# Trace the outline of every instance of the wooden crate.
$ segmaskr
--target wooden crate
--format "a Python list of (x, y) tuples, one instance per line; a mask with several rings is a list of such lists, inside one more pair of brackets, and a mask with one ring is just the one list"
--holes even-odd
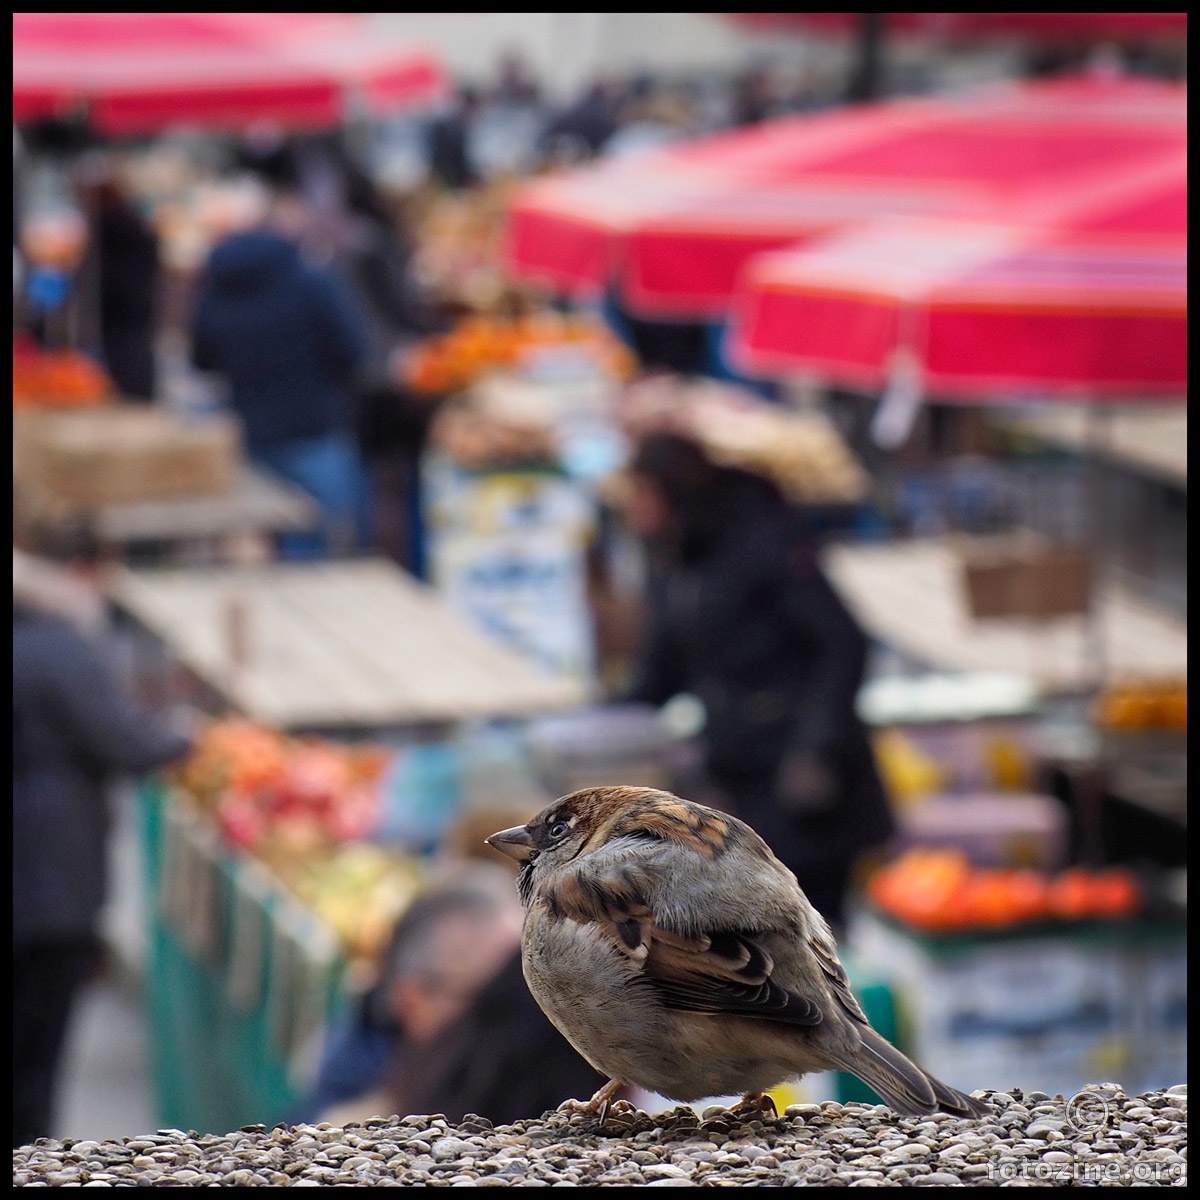
[(1088, 612), (1091, 592), (1091, 565), (1087, 554), (1075, 547), (1056, 545), (1032, 536), (1018, 535), (1013, 537), (967, 541), (962, 544), (962, 577), (970, 614), (975, 620), (1010, 617), (1047, 618), (1080, 614)]
[(122, 405), (87, 411), (57, 412), (24, 412), (14, 415), (14, 487), (30, 508), (85, 511), (109, 504), (228, 493), (234, 486), (241, 457), (241, 429), (235, 418), (218, 414), (193, 422), (152, 407)]

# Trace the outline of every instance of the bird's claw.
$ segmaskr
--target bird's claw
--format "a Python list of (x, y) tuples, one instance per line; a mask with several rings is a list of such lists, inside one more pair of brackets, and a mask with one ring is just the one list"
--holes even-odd
[(587, 1101), (569, 1099), (559, 1105), (558, 1112), (577, 1113), (598, 1117), (602, 1124), (611, 1111), (616, 1112), (636, 1111), (635, 1107), (627, 1101), (612, 1099), (621, 1086), (620, 1081), (610, 1080)]
[(778, 1116), (778, 1109), (772, 1097), (766, 1093), (747, 1093), (743, 1099), (730, 1110), (731, 1114), (738, 1116), (753, 1116), (768, 1113), (772, 1116)]

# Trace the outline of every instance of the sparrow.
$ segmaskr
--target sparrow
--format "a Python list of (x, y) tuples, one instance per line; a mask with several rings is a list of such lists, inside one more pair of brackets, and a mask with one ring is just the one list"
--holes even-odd
[(582, 789), (559, 799), (524, 825), (494, 833), (485, 842), (520, 863), (517, 887), (526, 910), (522, 936), (522, 971), (532, 994), (558, 1031), (609, 1081), (588, 1102), (568, 1101), (565, 1107), (604, 1116), (616, 1092), (632, 1084), (684, 1103), (715, 1095), (743, 1094), (739, 1110), (774, 1109), (766, 1090), (812, 1071), (843, 1070), (860, 1078), (902, 1115), (922, 1115), (938, 1110), (973, 1119), (988, 1111), (985, 1105), (926, 1074), (872, 1028), (851, 990), (828, 925), (806, 898), (794, 877), (749, 825), (727, 814), (654, 788), (613, 786)]

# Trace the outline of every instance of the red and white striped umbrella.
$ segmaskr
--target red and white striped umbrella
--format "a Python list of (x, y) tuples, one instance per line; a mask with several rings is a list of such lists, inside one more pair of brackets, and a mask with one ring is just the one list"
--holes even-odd
[(109, 134), (148, 134), (177, 123), (234, 129), (265, 118), (290, 127), (315, 128), (338, 124), (357, 99), (368, 111), (385, 112), (438, 100), (446, 90), (446, 78), (438, 60), (426, 50), (374, 37), (360, 15), (327, 13), (13, 13), (13, 110), (16, 123), (53, 116), (85, 103), (95, 126)]
[(1186, 143), (1186, 88), (1150, 81), (1079, 79), (1032, 84), (1008, 84), (964, 95), (911, 99), (768, 122), (753, 129), (706, 138), (628, 161), (618, 160), (532, 182), (519, 192), (509, 214), (508, 260), (513, 272), (576, 295), (596, 294), (614, 284), (632, 309), (645, 314), (694, 319), (726, 316), (741, 268), (756, 253), (813, 241), (869, 220), (900, 215), (945, 215), (991, 219), (1038, 211), (1047, 197), (1135, 171)]
[(797, 250), (763, 255), (747, 266), (735, 302), (731, 346), (735, 359), (749, 370), (767, 374), (807, 373), (870, 392), (891, 384), (946, 399), (1010, 399), (1021, 394), (1086, 399), (1181, 395), (1187, 388), (1187, 157), (1185, 148), (1142, 169), (1056, 199), (1037, 219), (986, 222), (937, 218), (900, 219), (861, 227)]

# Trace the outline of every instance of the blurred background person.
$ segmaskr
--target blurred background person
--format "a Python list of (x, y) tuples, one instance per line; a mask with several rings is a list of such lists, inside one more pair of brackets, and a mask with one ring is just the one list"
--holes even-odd
[(695, 128), (695, 119), (688, 96), (683, 90), (656, 86), (652, 79), (643, 77), (632, 84), (621, 112), (621, 125), (603, 144), (604, 157), (625, 157), (659, 149), (684, 138)]
[(124, 694), (97, 631), (100, 609), (79, 587), (14, 551), (14, 587), (13, 1046), (13, 1145), (25, 1145), (52, 1133), (56, 1084), (67, 1027), (81, 987), (98, 965), (98, 917), (107, 893), (108, 788), (117, 775), (145, 773), (184, 756), (191, 740), (133, 703)]
[(821, 572), (798, 515), (771, 481), (740, 470), (714, 465), (695, 443), (669, 433), (645, 437), (633, 457), (628, 519), (651, 550), (647, 633), (629, 700), (660, 705), (677, 694), (693, 693), (705, 704), (705, 762), (713, 782), (738, 814), (751, 824), (795, 874), (809, 899), (832, 924), (841, 925), (854, 861), (863, 849), (883, 843), (893, 831), (891, 816), (866, 729), (854, 707), (866, 666), (867, 638)]
[(733, 91), (731, 121), (734, 126), (748, 126), (761, 122), (776, 114), (776, 99), (773, 80), (770, 71), (764, 66), (759, 65), (748, 70), (736, 81)]
[(319, 533), (283, 535), (280, 547), (287, 558), (310, 558), (355, 548), (360, 543), (364, 482), (355, 437), (352, 397), (356, 376), (368, 352), (365, 318), (348, 290), (331, 271), (304, 261), (297, 242), (304, 211), (295, 196), (276, 199), (270, 222), (229, 235), (212, 251), (201, 286), (192, 327), (192, 356), (196, 368), (220, 373), (229, 381), (231, 406), (244, 423), (248, 456), (302, 488), (320, 504), (323, 525)]
[(419, 465), (435, 403), (402, 385), (402, 361), (419, 340), (443, 327), (437, 311), (421, 287), (414, 271), (414, 242), (399, 212), (393, 210), (366, 174), (347, 163), (345, 178), (347, 235), (340, 263), (366, 321), (367, 353), (357, 375), (355, 404), (358, 444), (369, 472), (371, 493), (370, 534), (372, 544), (411, 571), (419, 575)]
[(598, 79), (589, 86), (578, 99), (553, 115), (547, 123), (542, 133), (541, 142), (547, 153), (558, 153), (555, 148), (566, 145), (578, 147), (580, 153), (595, 156), (620, 126), (621, 94), (616, 85), (609, 79)]
[(430, 125), (428, 152), (430, 176), (438, 183), (447, 188), (458, 190), (470, 187), (478, 182), (478, 174), (470, 152), (470, 137), (472, 125), (480, 109), (480, 97), (475, 88), (464, 85), (458, 91), (448, 110), (437, 117)]
[(567, 1099), (593, 1094), (599, 1077), (550, 1024), (529, 993), (521, 972), (519, 944), (523, 916), (511, 872), (489, 863), (458, 864), (416, 899), (396, 925), (378, 982), (346, 1026), (333, 1037), (313, 1095), (294, 1116), (293, 1120), (327, 1120), (338, 1125), (379, 1114), (444, 1113), (453, 1123), (472, 1112), (498, 1124), (538, 1116)]
[(535, 73), (528, 62), (519, 50), (511, 48), (501, 54), (498, 61), (496, 82), (491, 93), (491, 102), (504, 105), (533, 106), (541, 104), (541, 89)]
[(158, 331), (160, 272), (159, 237), (128, 194), (112, 162), (99, 160), (88, 165), (82, 176), (81, 192), (90, 227), (90, 267), (95, 273), (93, 284), (97, 298), (98, 338), (105, 366), (119, 393), (127, 399), (151, 401), (156, 395), (156, 343)]

